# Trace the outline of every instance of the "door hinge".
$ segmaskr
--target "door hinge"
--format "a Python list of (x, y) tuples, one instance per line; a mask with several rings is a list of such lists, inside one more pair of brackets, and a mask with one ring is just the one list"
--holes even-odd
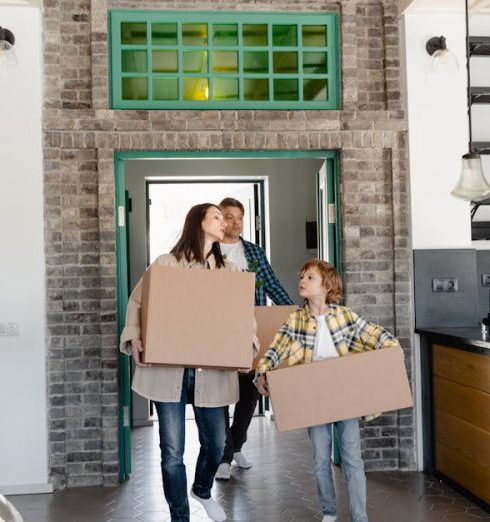
[(129, 406), (123, 406), (123, 427), (130, 427), (130, 423)]
[(122, 204), (121, 206), (118, 206), (118, 226), (121, 227), (125, 227), (125, 208)]
[(262, 226), (261, 222), (261, 218), (260, 216), (256, 216), (255, 219), (255, 230), (257, 231), (261, 231)]
[(336, 207), (335, 203), (329, 203), (328, 206), (328, 223), (331, 224), (335, 224), (336, 222)]

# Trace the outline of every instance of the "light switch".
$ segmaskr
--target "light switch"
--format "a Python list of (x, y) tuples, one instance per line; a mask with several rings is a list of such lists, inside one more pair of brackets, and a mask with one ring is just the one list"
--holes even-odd
[(19, 323), (13, 322), (0, 322), (0, 336), (7, 337), (13, 337), (20, 336), (20, 327)]

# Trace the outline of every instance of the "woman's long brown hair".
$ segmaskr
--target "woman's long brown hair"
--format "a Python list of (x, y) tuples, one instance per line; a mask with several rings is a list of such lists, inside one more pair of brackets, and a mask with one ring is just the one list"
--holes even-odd
[[(203, 252), (205, 240), (205, 234), (202, 228), (202, 224), (210, 207), (214, 207), (219, 210), (219, 206), (209, 203), (194, 205), (186, 215), (182, 235), (170, 252), (179, 262), (183, 257), (188, 261), (194, 261), (205, 264), (206, 260)], [(214, 256), (217, 268), (221, 268), (225, 266), (224, 259), (220, 248), (219, 241), (212, 244), (211, 252)]]

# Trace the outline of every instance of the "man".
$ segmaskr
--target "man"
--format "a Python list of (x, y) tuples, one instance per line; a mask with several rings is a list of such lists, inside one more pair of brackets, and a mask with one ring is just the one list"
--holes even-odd
[[(273, 271), (262, 248), (241, 238), (243, 227), (244, 208), (241, 202), (233, 198), (224, 198), (219, 205), (226, 223), (225, 235), (223, 241), (220, 245), (224, 256), (244, 271), (250, 271), (256, 273), (255, 305), (266, 305), (266, 295), (277, 305), (288, 305), (293, 304), (291, 299), (280, 283)], [(233, 460), (240, 468), (247, 469), (253, 466), (244, 456), (241, 449), (247, 438), (247, 431), (254, 413), (259, 395), (253, 381), (254, 371), (239, 375), (240, 400), (235, 407), (232, 427), (229, 426), (229, 408), (225, 407), (225, 418), (227, 429), (227, 436), (226, 445), (221, 463), (215, 476), (216, 479), (229, 480), (231, 475), (231, 464)]]

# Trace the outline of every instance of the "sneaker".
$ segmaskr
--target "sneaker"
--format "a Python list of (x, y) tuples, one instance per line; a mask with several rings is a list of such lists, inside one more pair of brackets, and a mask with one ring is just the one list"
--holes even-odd
[(215, 479), (220, 480), (229, 480), (231, 477), (231, 466), (229, 463), (223, 462), (218, 467), (217, 471), (215, 475)]
[(198, 496), (191, 490), (190, 496), (199, 502), (204, 508), (208, 517), (212, 520), (216, 522), (222, 522), (227, 519), (226, 515), (222, 507), (216, 503), (216, 501), (211, 497), (208, 499), (204, 499)]
[(239, 452), (235, 452), (233, 456), (233, 459), (239, 468), (246, 469), (248, 469), (252, 467), (252, 463), (247, 460), (243, 453)]
[(336, 516), (334, 515), (324, 515), (322, 519), (322, 522), (335, 522), (336, 520)]

